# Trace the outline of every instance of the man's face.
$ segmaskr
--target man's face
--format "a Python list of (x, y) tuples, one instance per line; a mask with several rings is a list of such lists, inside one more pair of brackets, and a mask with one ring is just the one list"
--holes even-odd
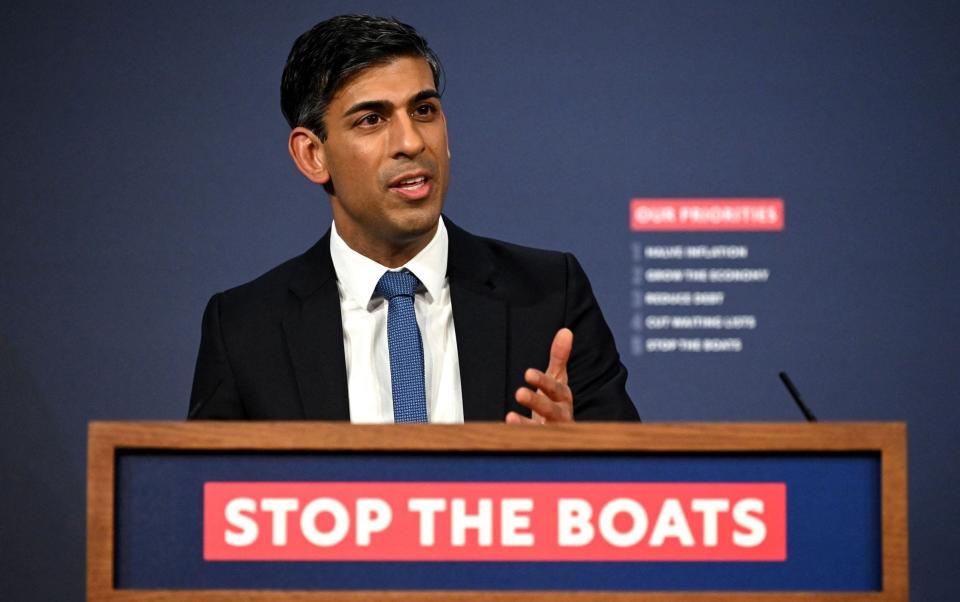
[(430, 68), (422, 58), (400, 57), (386, 64), (365, 69), (349, 80), (330, 101), (325, 117), (328, 135), (323, 144), (324, 161), (332, 186), (331, 202), (338, 232), (353, 249), (375, 259), (386, 249), (397, 250), (426, 243), (435, 231), (448, 185), (449, 159), (446, 123)]

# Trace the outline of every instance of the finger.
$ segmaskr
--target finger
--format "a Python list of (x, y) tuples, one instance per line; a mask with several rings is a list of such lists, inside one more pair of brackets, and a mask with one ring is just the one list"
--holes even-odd
[(555, 335), (551, 346), (549, 363), (547, 368), (546, 373), (566, 383), (566, 367), (572, 350), (573, 340), (573, 334), (571, 330), (567, 328), (561, 328)]
[(569, 411), (566, 411), (564, 404), (555, 402), (542, 393), (536, 392), (526, 388), (519, 388), (515, 395), (517, 402), (540, 416), (544, 422), (565, 422), (571, 419)]
[(516, 412), (512, 411), (506, 415), (505, 422), (509, 424), (537, 424), (538, 422), (530, 418), (524, 416)]
[(552, 400), (556, 402), (572, 402), (572, 394), (567, 384), (548, 374), (544, 373), (530, 367), (524, 374), (526, 382), (543, 393)]

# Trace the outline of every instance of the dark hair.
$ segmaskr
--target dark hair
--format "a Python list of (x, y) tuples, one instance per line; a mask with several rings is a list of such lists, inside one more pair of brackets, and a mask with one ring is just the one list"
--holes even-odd
[(281, 109), (291, 128), (302, 126), (308, 128), (325, 141), (327, 134), (323, 119), (329, 103), (338, 90), (354, 75), (371, 66), (381, 65), (401, 56), (422, 57), (430, 67), (436, 88), (439, 93), (442, 70), (439, 60), (426, 41), (414, 28), (395, 19), (363, 15), (342, 15), (319, 23), (296, 39), (288, 56), (281, 80)]

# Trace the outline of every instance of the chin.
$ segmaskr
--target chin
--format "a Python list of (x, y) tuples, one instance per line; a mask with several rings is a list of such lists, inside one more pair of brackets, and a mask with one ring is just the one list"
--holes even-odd
[(422, 207), (413, 210), (400, 217), (397, 225), (403, 230), (412, 234), (423, 234), (428, 232), (436, 226), (441, 214), (440, 208), (428, 207)]

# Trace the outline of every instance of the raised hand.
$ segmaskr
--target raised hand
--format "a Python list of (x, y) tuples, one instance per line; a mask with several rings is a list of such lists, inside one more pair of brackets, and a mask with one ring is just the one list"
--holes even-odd
[(549, 364), (545, 372), (532, 368), (526, 370), (524, 377), (530, 388), (522, 387), (515, 392), (515, 400), (532, 411), (532, 417), (528, 418), (512, 411), (507, 414), (505, 422), (513, 424), (538, 424), (568, 422), (573, 422), (573, 396), (568, 384), (567, 364), (572, 350), (573, 334), (569, 328), (562, 328), (556, 334), (551, 345)]

